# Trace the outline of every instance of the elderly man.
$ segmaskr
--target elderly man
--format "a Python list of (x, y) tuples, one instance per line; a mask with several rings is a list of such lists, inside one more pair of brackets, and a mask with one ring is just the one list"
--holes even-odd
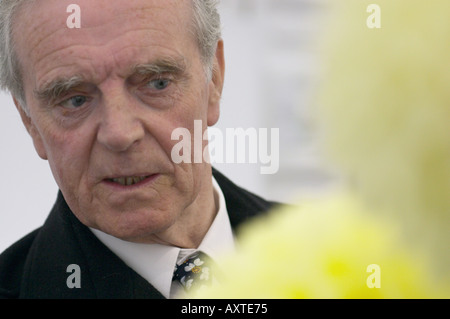
[(60, 191), (56, 203), (44, 225), (17, 242), (0, 256), (0, 297), (9, 298), (171, 298), (182, 295), (186, 284), (173, 281), (174, 269), (190, 256), (200, 251), (213, 258), (234, 246), (234, 229), (250, 217), (268, 210), (273, 204), (236, 186), (215, 170), (207, 162), (175, 164), (171, 156), (175, 142), (170, 138), (174, 129), (182, 127), (193, 131), (195, 120), (201, 120), (203, 131), (218, 121), (220, 100), (224, 77), (224, 55), (216, 1), (202, 0), (95, 0), (77, 0), (78, 16), (70, 17), (71, 0), (1, 0), (0, 5), (1, 86), (9, 90), (39, 156), (48, 161)]

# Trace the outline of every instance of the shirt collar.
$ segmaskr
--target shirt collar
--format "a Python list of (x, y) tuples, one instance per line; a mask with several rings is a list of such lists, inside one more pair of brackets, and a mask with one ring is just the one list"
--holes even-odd
[[(157, 244), (144, 244), (125, 241), (112, 236), (96, 229), (90, 228), (96, 237), (121, 259), (131, 268), (144, 278), (150, 283), (167, 298), (169, 299), (174, 267), (177, 262), (181, 248)], [(229, 219), (224, 196), (214, 176), (212, 180), (214, 192), (218, 202), (218, 212), (213, 222), (201, 243), (197, 249), (202, 251), (214, 259), (229, 251), (234, 249), (235, 245), (232, 229)], [(190, 251), (183, 250), (184, 255)]]

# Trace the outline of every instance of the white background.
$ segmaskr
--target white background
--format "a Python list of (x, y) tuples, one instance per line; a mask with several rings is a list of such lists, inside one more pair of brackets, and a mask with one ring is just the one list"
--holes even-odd
[[(260, 164), (223, 164), (215, 166), (238, 184), (269, 199), (284, 201), (293, 201), (305, 194), (319, 194), (335, 184), (336, 180), (324, 166), (318, 154), (314, 133), (310, 126), (311, 96), (315, 79), (314, 39), (320, 25), (316, 17), (319, 10), (318, 1), (309, 0), (223, 0), (221, 8), (226, 57), (226, 76), (223, 97), (221, 118), (217, 126), (225, 131), (226, 128), (280, 128), (280, 168), (278, 173), (273, 175), (260, 175)], [(0, 175), (2, 179), (0, 186), (1, 205), (0, 214), (0, 252), (24, 235), (43, 224), (56, 198), (57, 188), (47, 163), (38, 157), (9, 95), (0, 92)]]

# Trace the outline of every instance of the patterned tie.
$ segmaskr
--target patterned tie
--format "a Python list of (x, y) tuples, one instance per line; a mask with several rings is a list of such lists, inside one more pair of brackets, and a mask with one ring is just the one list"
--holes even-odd
[(211, 282), (210, 267), (208, 266), (209, 258), (207, 255), (201, 252), (196, 252), (183, 261), (181, 265), (176, 265), (175, 268), (172, 280), (178, 280), (187, 292), (188, 291), (193, 288), (198, 288), (204, 285), (210, 285)]

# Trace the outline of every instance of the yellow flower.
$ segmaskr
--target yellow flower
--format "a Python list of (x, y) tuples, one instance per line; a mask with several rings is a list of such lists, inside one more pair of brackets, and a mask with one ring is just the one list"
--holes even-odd
[(428, 224), (432, 220), (442, 225), (442, 219), (450, 222), (450, 130), (449, 126), (450, 112), (450, 42), (443, 39), (450, 39), (450, 1), (444, 0), (385, 0), (375, 1), (381, 9), (381, 29), (371, 29), (366, 26), (367, 6), (374, 1), (344, 0), (336, 2), (335, 19), (331, 19), (323, 54), (325, 69), (323, 76), (323, 86), (319, 91), (317, 119), (322, 128), (327, 149), (348, 175), (355, 179), (364, 195), (398, 208), (397, 214), (407, 219), (424, 217)]
[(380, 7), (381, 29), (371, 29), (366, 26), (367, 8), (374, 1), (344, 0), (333, 3), (334, 19), (330, 19), (330, 27), (324, 39), (323, 59), (324, 63), (323, 84), (318, 93), (317, 110), (317, 119), (322, 131), (325, 148), (330, 156), (352, 180), (361, 196), (394, 212), (385, 218), (399, 219), (406, 241), (413, 242), (415, 246), (423, 246), (443, 271), (450, 269), (450, 113), (450, 42), (443, 39), (450, 39), (450, 1), (444, 0), (382, 0), (374, 2)]
[(381, 29), (369, 29), (365, 21), (371, 15), (365, 10), (374, 1), (356, 0), (333, 1), (323, 50), (324, 73), (317, 101), (317, 120), (322, 133), (324, 145), (330, 156), (342, 169), (351, 182), (348, 190), (321, 200), (300, 203), (296, 206), (275, 211), (268, 216), (246, 226), (239, 238), (241, 245), (238, 252), (218, 262), (226, 272), (222, 287), (203, 292), (196, 297), (213, 298), (450, 298), (450, 42), (450, 0), (379, 0), (375, 2), (381, 10)]
[[(309, 202), (295, 207), (288, 207), (275, 211), (268, 216), (246, 226), (241, 232), (239, 252), (218, 262), (220, 269), (227, 270), (221, 279), (222, 285), (202, 292), (194, 297), (205, 298), (437, 298), (450, 297), (449, 287), (444, 287), (442, 279), (438, 281), (430, 276), (430, 266), (422, 256), (408, 249), (398, 237), (399, 226), (381, 220), (360, 201), (350, 194), (340, 194), (326, 200)], [(377, 274), (369, 268), (372, 264), (380, 268)], [(370, 287), (373, 278), (380, 287)]]

